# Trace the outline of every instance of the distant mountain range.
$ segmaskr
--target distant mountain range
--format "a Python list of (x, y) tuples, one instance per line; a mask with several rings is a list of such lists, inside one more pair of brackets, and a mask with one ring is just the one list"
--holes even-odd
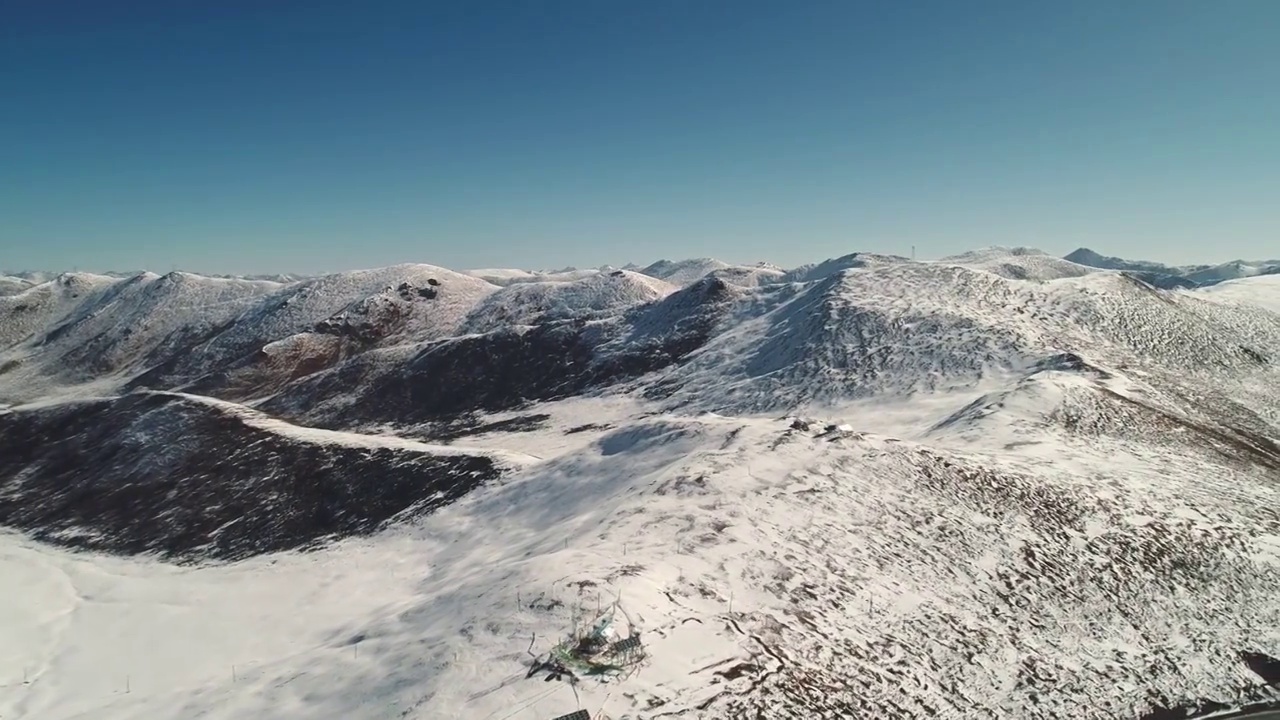
[(1102, 255), (1086, 248), (1080, 248), (1065, 256), (1066, 260), (1089, 267), (1130, 272), (1139, 275), (1156, 286), (1165, 288), (1208, 286), (1230, 280), (1261, 275), (1280, 274), (1280, 260), (1254, 261), (1237, 260), (1217, 265), (1198, 265), (1172, 266), (1150, 261), (1130, 260)]
[[(740, 276), (763, 277), (787, 281), (824, 272), (826, 267), (851, 266), (876, 258), (906, 260), (895, 256), (855, 253), (845, 257), (826, 261), (821, 268), (811, 265), (787, 271), (777, 266), (762, 262), (751, 265), (735, 265), (711, 258), (698, 258), (679, 261), (660, 260), (644, 267), (631, 263), (616, 268), (612, 266), (582, 269), (572, 266), (556, 270), (538, 271), (506, 269), (488, 269), (467, 271), (473, 275), (499, 285), (525, 282), (571, 280), (618, 269), (636, 272), (682, 286), (714, 272), (726, 272)], [(1129, 272), (1159, 287), (1168, 289), (1210, 286), (1224, 281), (1261, 275), (1280, 274), (1280, 260), (1236, 260), (1216, 265), (1169, 265), (1152, 261), (1127, 259), (1104, 255), (1082, 246), (1062, 258), (1070, 263), (1084, 267)], [(0, 272), (0, 295), (10, 294), (57, 277), (62, 272), (38, 271)], [(1035, 248), (1011, 248), (993, 247), (946, 259), (957, 261), (978, 261), (982, 255), (997, 257), (1008, 255), (1023, 258), (1042, 258), (1044, 262), (1052, 262), (1052, 257)], [(212, 278), (269, 281), (283, 283), (303, 281), (318, 276), (276, 273), (239, 275), (221, 274), (204, 275)], [(98, 274), (109, 277), (129, 278), (142, 272), (107, 271)]]

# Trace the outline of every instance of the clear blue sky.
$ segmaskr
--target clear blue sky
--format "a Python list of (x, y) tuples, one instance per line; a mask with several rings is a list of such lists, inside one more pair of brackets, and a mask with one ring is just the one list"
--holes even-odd
[(580, 2), (192, 0), (0, 0), (0, 267), (314, 272), (419, 260), (454, 267), (591, 265), (706, 255), (790, 265), (860, 250), (941, 255), (990, 244), (1026, 244), (1062, 254), (1084, 244), (1105, 253), (1178, 262), (1280, 255), (1280, 0), (939, 0), (935, 2), (831, 0), (584, 0)]

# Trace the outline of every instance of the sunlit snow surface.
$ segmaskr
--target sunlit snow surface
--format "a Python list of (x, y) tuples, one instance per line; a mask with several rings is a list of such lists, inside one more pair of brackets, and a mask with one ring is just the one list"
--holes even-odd
[(1237, 304), (1260, 306), (1280, 315), (1280, 275), (1267, 275), (1224, 282), (1195, 292), (1200, 295)]
[[(579, 706), (569, 684), (526, 678), (529, 645), (543, 653), (571, 630), (574, 604), (589, 613), (616, 600), (641, 630), (649, 659), (631, 678), (604, 684), (586, 678), (576, 686), (582, 706), (618, 719), (684, 712), (689, 717), (801, 717), (803, 710), (904, 717), (1126, 717), (1148, 706), (1145, 688), (1158, 688), (1170, 698), (1216, 696), (1249, 679), (1236, 654), (1244, 647), (1280, 655), (1280, 543), (1275, 476), (1248, 470), (1199, 473), (1201, 459), (1125, 446), (1050, 447), (1047, 433), (1022, 450), (958, 450), (820, 424), (804, 429), (786, 420), (650, 415), (627, 401), (571, 401), (548, 407), (555, 421), (538, 434), (468, 438), (468, 444), (541, 452), (542, 461), (421, 522), (314, 553), (267, 556), (227, 566), (178, 568), (153, 562), (66, 554), (4, 535), (0, 571), (24, 590), (5, 594), (0, 641), (0, 715), (6, 718), (464, 718), (551, 717)], [(615, 426), (565, 434), (583, 420)]]
[[(883, 256), (850, 256), (789, 271), (742, 271), (704, 260), (659, 267), (671, 280), (595, 271), (554, 278), (506, 273), (505, 288), (429, 266), (410, 266), (285, 286), (244, 286), (225, 337), (201, 350), (213, 356), (255, 337), (295, 334), (406, 277), (460, 289), (437, 316), (420, 307), (420, 336), (583, 309), (602, 314), (645, 303), (644, 322), (659, 327), (691, 272), (745, 278), (719, 296), (727, 308), (706, 343), (673, 365), (616, 387), (477, 417), (482, 424), (546, 414), (521, 432), (471, 434), (450, 447), (503, 459), (507, 473), (428, 517), (308, 552), (276, 553), (229, 564), (183, 565), (70, 552), (0, 534), (0, 716), (3, 720), (320, 718), (547, 719), (581, 708), (607, 718), (1135, 718), (1151, 707), (1210, 698), (1229, 703), (1260, 682), (1239, 659), (1243, 650), (1280, 657), (1280, 457), (1274, 445), (1280, 324), (1274, 275), (1232, 281), (1204, 290), (1163, 294), (1125, 277), (1013, 251), (988, 251), (930, 264)], [(530, 662), (615, 603), (639, 632), (647, 658), (623, 678), (569, 682), (528, 675)], [(70, 294), (108, 292), (119, 280), (88, 276), (19, 292), (45, 320), (19, 320), (4, 328), (13, 358), (36, 363), (35, 328), (83, 316), (69, 331), (108, 324), (112, 312), (86, 315)], [(264, 431), (305, 443), (438, 452), (449, 449), (399, 437), (300, 427), (228, 403), (189, 395)], [(106, 346), (132, 360), (165, 338), (146, 336)], [(109, 395), (118, 389), (101, 377), (77, 392)], [(622, 346), (653, 328), (644, 324), (609, 341)], [(24, 401), (25, 389), (21, 367), (5, 386)], [(381, 349), (392, 368), (411, 350)]]

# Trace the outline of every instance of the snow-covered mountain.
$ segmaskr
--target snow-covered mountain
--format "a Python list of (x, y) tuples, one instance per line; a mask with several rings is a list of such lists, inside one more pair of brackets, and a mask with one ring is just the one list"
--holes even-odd
[(468, 333), (481, 333), (502, 328), (535, 324), (540, 321), (560, 320), (609, 314), (660, 299), (675, 291), (676, 287), (663, 281), (631, 271), (616, 270), (572, 280), (544, 280), (514, 283), (490, 295), (469, 314), (463, 328)]
[(705, 277), (717, 278), (731, 285), (746, 287), (754, 287), (776, 283), (785, 281), (786, 271), (775, 267), (761, 264), (752, 266), (731, 266), (710, 271)]
[(1248, 261), (1236, 260), (1200, 270), (1188, 272), (1186, 277), (1202, 286), (1207, 286), (1226, 281), (1263, 275), (1275, 275), (1280, 274), (1280, 260), (1258, 261)]
[(330, 275), (280, 287), (207, 336), (198, 336), (133, 380), (133, 387), (157, 388), (188, 387), (237, 399), (271, 393), (289, 381), (328, 367), (373, 348), (450, 336), (460, 331), (467, 315), (497, 287), (481, 280), (431, 265), (401, 265), (378, 269)]
[(896, 256), (859, 252), (815, 263), (802, 265), (786, 272), (782, 278), (782, 282), (798, 282), (802, 283), (825, 279), (833, 275), (847, 270), (860, 269), (876, 266), (896, 264), (909, 261), (905, 258)]
[(4, 275), (0, 275), (0, 296), (17, 294), (31, 287), (33, 283), (26, 279), (18, 277)]
[(735, 265), (712, 258), (697, 258), (681, 261), (659, 260), (643, 268), (630, 263), (618, 269), (612, 266), (584, 269), (572, 268), (538, 271), (496, 268), (468, 270), (468, 274), (496, 285), (503, 286), (531, 283), (559, 283), (581, 281), (599, 275), (611, 274), (621, 271), (645, 275), (675, 286), (687, 286), (709, 275), (719, 277), (732, 284), (751, 287), (783, 280), (785, 273), (783, 269), (764, 263), (749, 265)]
[(1280, 273), (1266, 276), (1224, 282), (1202, 290), (1200, 296), (1229, 302), (1244, 306), (1259, 306), (1280, 314)]
[(1260, 275), (1192, 288), (1149, 266), (1108, 269), (1023, 248), (990, 248), (929, 263), (863, 252), (787, 270), (703, 260), (657, 263), (643, 269), (532, 273), (410, 265), (283, 282), (190, 276), (57, 276), (0, 298), (0, 526), (0, 574), (17, 587), (0, 606), (0, 718), (553, 718), (583, 707), (594, 718), (1179, 718), (1175, 710), (1280, 701), (1280, 275)]
[(8, 349), (17, 344), (30, 339), (36, 334), (51, 330), (79, 307), (89, 304), (99, 291), (115, 283), (114, 279), (104, 276), (79, 273), (67, 273), (11, 295), (0, 297), (0, 348)]
[(1007, 248), (1003, 247), (992, 247), (945, 258), (939, 262), (954, 264), (988, 271), (1010, 279), (1029, 280), (1051, 280), (1070, 277), (1077, 277), (1093, 272), (1095, 268), (1051, 256), (1037, 249), (1022, 247)]
[(682, 261), (660, 260), (640, 270), (641, 273), (664, 280), (677, 285), (687, 285), (698, 280), (712, 272), (724, 270), (733, 267), (728, 263), (710, 258), (697, 258)]
[(603, 273), (612, 272), (616, 268), (610, 267), (584, 269), (570, 268), (556, 270), (532, 271), (519, 269), (499, 268), (477, 269), (466, 271), (471, 276), (482, 279), (492, 284), (500, 286), (532, 282), (569, 282), (585, 279)]
[[(48, 332), (38, 338), (37, 351), (43, 367), (55, 371), (59, 377), (74, 380), (131, 370), (156, 354), (163, 355), (184, 339), (204, 337), (280, 286), (269, 282), (214, 279), (174, 272), (164, 276), (146, 273), (107, 283), (99, 281), (91, 298), (84, 298)], [(34, 291), (10, 298), (11, 302), (26, 303)], [(64, 293), (66, 288), (58, 281), (53, 281)]]
[(1103, 269), (1171, 275), (1177, 275), (1187, 272), (1205, 269), (1209, 265), (1177, 266), (1172, 266), (1157, 262), (1137, 260), (1127, 260), (1122, 258), (1102, 255), (1088, 248), (1081, 247), (1064, 257), (1065, 259), (1082, 265)]
[(1195, 265), (1173, 266), (1147, 261), (1135, 261), (1101, 255), (1087, 248), (1080, 248), (1067, 255), (1065, 259), (1074, 263), (1095, 268), (1126, 271), (1135, 274), (1150, 283), (1164, 288), (1208, 286), (1225, 281), (1255, 276), (1280, 274), (1280, 260), (1254, 261), (1237, 260), (1217, 265)]

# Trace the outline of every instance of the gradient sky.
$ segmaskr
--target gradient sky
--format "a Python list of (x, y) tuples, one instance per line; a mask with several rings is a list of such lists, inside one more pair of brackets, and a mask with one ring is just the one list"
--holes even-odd
[(791, 265), (862, 250), (935, 257), (987, 245), (1032, 245), (1060, 255), (1082, 245), (1110, 254), (1182, 262), (1280, 256), (1280, 3), (1275, 0), (993, 0), (917, 2), (682, 0), (295, 2), (287, 0), (0, 0), (0, 268), (181, 269), (209, 272), (315, 272), (416, 261), (456, 267), (555, 267), (703, 256)]

